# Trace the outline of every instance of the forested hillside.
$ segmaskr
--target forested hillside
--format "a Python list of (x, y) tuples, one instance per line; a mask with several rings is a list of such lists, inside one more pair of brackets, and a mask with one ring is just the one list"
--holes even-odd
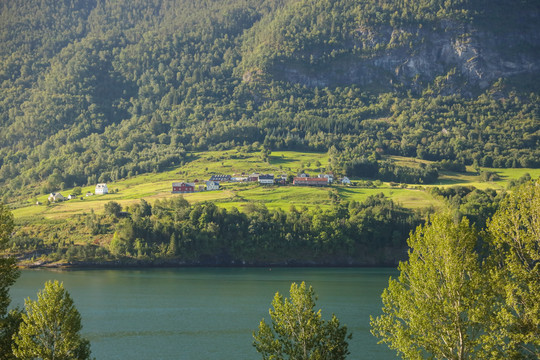
[[(0, 197), (9, 202), (13, 195), (35, 194), (74, 186), (119, 179), (140, 173), (156, 171), (185, 162), (190, 151), (231, 148), (240, 145), (257, 143), (267, 149), (329, 150), (334, 158), (343, 160), (354, 153), (372, 160), (390, 154), (493, 167), (540, 167), (540, 95), (537, 80), (540, 74), (540, 5), (538, 1), (466, 0), (325, 0), (60, 0), (0, 0)], [(342, 163), (337, 172), (353, 165)]]

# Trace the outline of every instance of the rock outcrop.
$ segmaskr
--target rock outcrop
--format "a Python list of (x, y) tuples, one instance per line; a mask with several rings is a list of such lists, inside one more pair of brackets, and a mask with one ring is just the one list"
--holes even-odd
[(310, 52), (300, 52), (288, 57), (270, 59), (266, 69), (268, 75), (275, 79), (311, 86), (341, 86), (355, 84), (362, 87), (388, 89), (398, 87), (414, 90), (419, 90), (437, 82), (446, 93), (457, 92), (466, 94), (477, 89), (483, 90), (501, 78), (509, 78), (519, 75), (538, 76), (540, 72), (540, 17), (538, 9), (527, 9), (518, 15), (521, 19), (523, 26), (500, 28), (495, 24), (484, 26), (452, 20), (441, 21), (429, 27), (416, 24), (410, 27), (393, 27), (389, 24), (377, 27), (359, 26), (353, 39), (345, 50), (341, 47), (335, 56), (327, 56), (320, 62), (312, 61), (322, 57), (319, 49), (314, 48)]

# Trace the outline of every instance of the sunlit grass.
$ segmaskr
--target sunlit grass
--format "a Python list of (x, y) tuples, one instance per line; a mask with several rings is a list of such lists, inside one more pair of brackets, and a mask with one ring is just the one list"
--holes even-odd
[(323, 204), (329, 202), (328, 192), (330, 188), (315, 188), (292, 186), (258, 186), (251, 189), (237, 191), (237, 195), (248, 200), (257, 201), (261, 201), (265, 203), (282, 203), (283, 205), (296, 204)]
[[(35, 219), (62, 220), (78, 214), (94, 212), (102, 213), (107, 202), (116, 201), (125, 208), (139, 202), (143, 198), (150, 203), (180, 195), (171, 194), (172, 182), (200, 180), (202, 185), (213, 174), (248, 174), (252, 173), (295, 174), (302, 169), (315, 174), (328, 166), (328, 155), (324, 153), (310, 153), (291, 151), (277, 151), (271, 153), (267, 162), (262, 159), (260, 152), (247, 153), (236, 150), (191, 153), (188, 161), (182, 166), (176, 166), (160, 173), (143, 174), (119, 181), (107, 183), (112, 194), (85, 196), (87, 192), (94, 192), (94, 186), (82, 187), (82, 195), (76, 199), (46, 206), (48, 193), (28, 200), (27, 205), (13, 210), (16, 219)], [(289, 186), (260, 186), (256, 183), (222, 183), (223, 187), (221, 191), (200, 192), (182, 195), (191, 203), (214, 201), (219, 207), (229, 208), (235, 207), (242, 209), (249, 202), (262, 202), (270, 209), (280, 208), (286, 211), (293, 205), (299, 207), (304, 206), (311, 208), (318, 206), (324, 209), (332, 206), (331, 192), (337, 193), (340, 199), (347, 201), (364, 201), (369, 196), (381, 193), (407, 208), (439, 207), (443, 205), (426, 191), (416, 190), (412, 184), (405, 188), (392, 188), (387, 183), (377, 188), (367, 188), (338, 186), (318, 188)], [(484, 168), (480, 170), (494, 172), (499, 176), (499, 180), (484, 182), (473, 167), (467, 167), (467, 173), (441, 172), (438, 182), (422, 187), (439, 186), (472, 186), (482, 189), (491, 188), (500, 190), (506, 188), (510, 180), (517, 179), (528, 173), (534, 178), (540, 178), (540, 169), (496, 169)], [(428, 161), (403, 157), (391, 156), (400, 165), (417, 166)], [(60, 192), (67, 197), (74, 189), (67, 189)], [(34, 205), (37, 199), (43, 205)]]
[(427, 192), (411, 188), (394, 188), (385, 186), (378, 188), (365, 188), (343, 187), (338, 187), (338, 192), (341, 199), (352, 201), (363, 202), (370, 196), (374, 196), (382, 193), (387, 197), (392, 199), (397, 203), (408, 208), (423, 208), (431, 206), (436, 207), (444, 206), (440, 201), (435, 199)]

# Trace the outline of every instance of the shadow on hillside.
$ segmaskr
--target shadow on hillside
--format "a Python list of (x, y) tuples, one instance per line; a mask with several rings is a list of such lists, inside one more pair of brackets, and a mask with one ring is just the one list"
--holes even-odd
[(279, 156), (269, 156), (269, 163), (273, 165), (280, 165), (289, 164), (295, 161), (293, 159), (283, 158)]

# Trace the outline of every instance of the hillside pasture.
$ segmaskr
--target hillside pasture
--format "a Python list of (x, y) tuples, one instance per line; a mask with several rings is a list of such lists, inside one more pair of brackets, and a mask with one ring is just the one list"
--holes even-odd
[[(119, 181), (108, 183), (110, 194), (85, 196), (87, 192), (94, 193), (94, 186), (82, 187), (82, 195), (76, 199), (54, 204), (47, 205), (48, 194), (38, 196), (13, 210), (16, 219), (36, 221), (40, 219), (61, 220), (77, 215), (91, 212), (102, 213), (107, 202), (115, 201), (121, 204), (124, 209), (144, 199), (152, 204), (156, 200), (169, 198), (175, 196), (184, 196), (190, 203), (215, 202), (218, 206), (230, 209), (234, 207), (242, 209), (251, 202), (264, 204), (270, 209), (281, 209), (287, 212), (291, 205), (311, 208), (315, 207), (328, 208), (332, 205), (334, 193), (340, 200), (363, 202), (367, 197), (381, 193), (407, 208), (441, 207), (442, 203), (431, 196), (428, 192), (420, 190), (415, 184), (404, 187), (393, 187), (387, 183), (375, 188), (336, 185), (322, 188), (287, 186), (260, 186), (256, 183), (222, 183), (222, 190), (178, 195), (171, 193), (171, 182), (191, 181), (199, 180), (201, 185), (214, 174), (249, 174), (254, 172), (265, 173), (296, 175), (298, 171), (304, 170), (313, 174), (328, 166), (328, 155), (324, 153), (315, 153), (291, 151), (278, 151), (270, 153), (268, 161), (264, 161), (259, 152), (248, 152), (236, 150), (191, 153), (186, 164), (168, 169), (164, 172), (143, 174)], [(442, 171), (437, 182), (423, 187), (473, 186), (480, 189), (492, 188), (498, 190), (506, 189), (510, 181), (518, 179), (528, 172), (532, 178), (540, 178), (540, 169), (501, 169), (481, 168), (480, 171), (489, 171), (498, 175), (499, 179), (492, 181), (482, 181), (479, 173), (471, 167), (467, 167), (467, 173), (459, 173)], [(400, 165), (417, 166), (421, 163), (429, 164), (428, 161), (402, 157), (390, 157)], [(73, 189), (66, 189), (60, 192), (65, 196), (69, 195)], [(366, 180), (361, 178), (352, 178), (353, 181)], [(43, 205), (34, 205), (37, 199)], [(316, 167), (317, 160), (320, 164), (320, 168)]]

